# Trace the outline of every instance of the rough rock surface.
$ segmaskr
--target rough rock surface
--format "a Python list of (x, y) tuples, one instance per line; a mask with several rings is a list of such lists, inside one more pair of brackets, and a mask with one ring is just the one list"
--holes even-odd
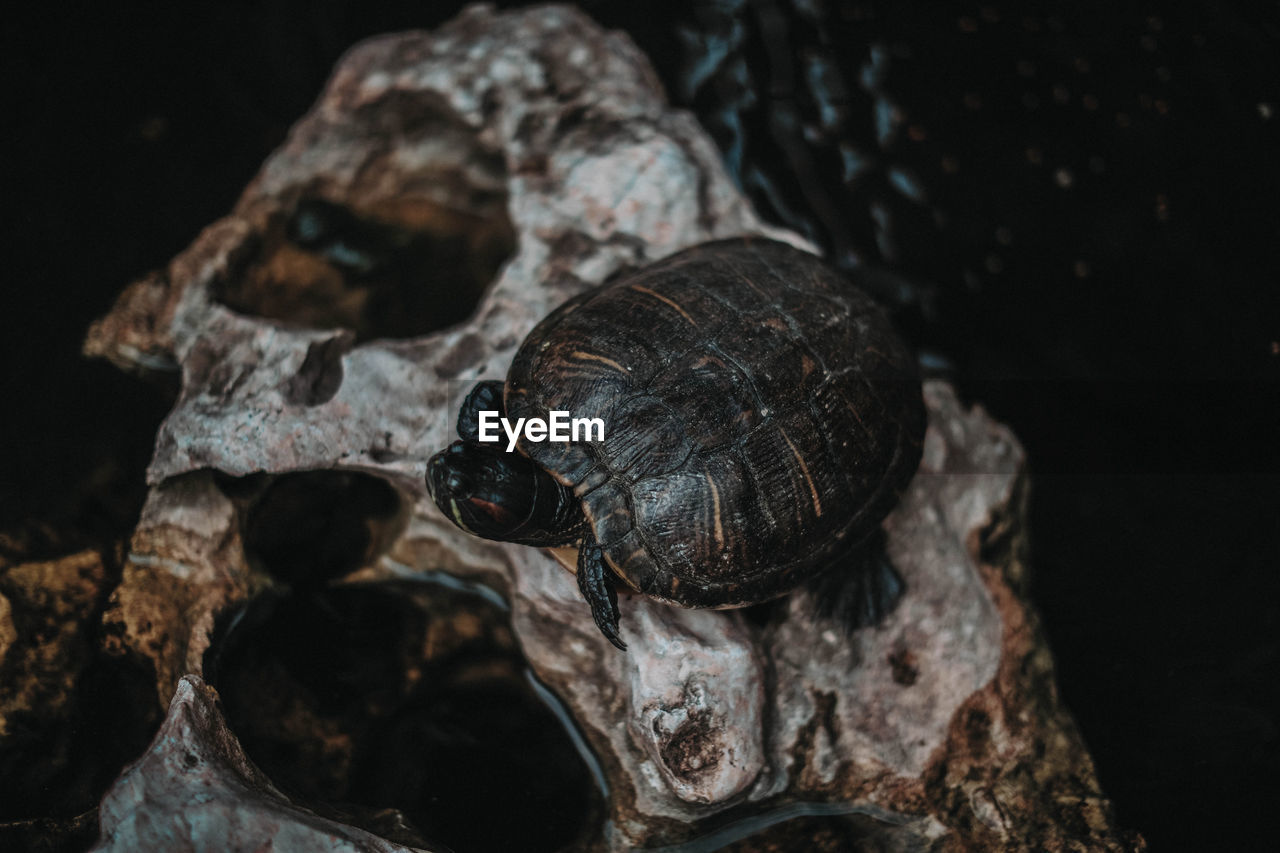
[(104, 799), (100, 809), (101, 835), (95, 851), (183, 850), (198, 849), (237, 850), (319, 850), (357, 853), (392, 853), (424, 849), (402, 846), (358, 828), (321, 817), (293, 804), (247, 759), (221, 713), (216, 692), (195, 675), (180, 680), (166, 718), (148, 752), (126, 770)]
[[(764, 628), (733, 612), (684, 611), (632, 597), (623, 602), (624, 655), (597, 632), (571, 578), (548, 553), (473, 539), (440, 516), (424, 492), (425, 459), (449, 441), (458, 400), (478, 378), (500, 377), (531, 325), (566, 298), (614, 273), (709, 239), (751, 232), (802, 242), (764, 227), (727, 178), (713, 146), (689, 116), (668, 108), (648, 62), (624, 36), (602, 33), (577, 11), (549, 6), (501, 16), (478, 6), (438, 31), (374, 38), (347, 54), (318, 103), (264, 166), (230, 216), (212, 225), (164, 272), (132, 286), (90, 334), (86, 350), (138, 371), (181, 369), (183, 393), (161, 429), (148, 477), (154, 486), (106, 620), (119, 653), (151, 662), (162, 702), (188, 673), (201, 673), (218, 616), (273, 582), (246, 550), (246, 505), (226, 478), (301, 471), (365, 472), (391, 483), (407, 508), (370, 540), (357, 565), (366, 582), (437, 568), (491, 585), (510, 603), (512, 625), (533, 671), (564, 702), (602, 767), (609, 791), (609, 819), (594, 840), (602, 848), (658, 847), (708, 835), (723, 844), (788, 818), (853, 816), (837, 830), (837, 847), (857, 837), (900, 848), (1121, 846), (1080, 738), (1054, 694), (1051, 662), (1024, 594), (1023, 457), (1015, 438), (939, 382), (925, 386), (930, 422), (924, 461), (900, 508), (887, 520), (890, 554), (908, 582), (907, 596), (884, 624), (849, 637), (818, 618), (805, 594), (796, 594)], [(431, 316), (462, 281), (413, 247), (445, 239), (511, 251), (465, 323)], [(387, 337), (407, 312), (381, 309), (404, 267), (431, 298), (393, 302), (422, 308), (419, 333)], [(318, 201), (322, 239), (312, 240), (301, 212)], [(195, 682), (183, 682), (180, 707), (191, 706)]]

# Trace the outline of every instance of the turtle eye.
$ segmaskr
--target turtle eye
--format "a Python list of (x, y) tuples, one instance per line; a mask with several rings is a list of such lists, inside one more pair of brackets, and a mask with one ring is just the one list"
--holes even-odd
[(451, 472), (445, 483), (446, 488), (451, 495), (455, 497), (464, 497), (470, 493), (472, 484), (469, 478), (462, 474), (457, 472)]

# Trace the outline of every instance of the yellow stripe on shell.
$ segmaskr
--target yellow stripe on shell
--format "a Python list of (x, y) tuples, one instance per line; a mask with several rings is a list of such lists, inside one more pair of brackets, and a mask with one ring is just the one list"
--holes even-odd
[(569, 357), (581, 360), (589, 360), (604, 363), (613, 367), (620, 373), (627, 374), (627, 370), (619, 363), (604, 356), (599, 355), (579, 350), (571, 352)]
[(713, 501), (713, 517), (714, 523), (713, 532), (718, 547), (722, 550), (724, 546), (723, 533), (721, 518), (721, 508), (719, 492), (714, 480), (710, 474), (704, 474), (711, 488)]
[(698, 325), (694, 319), (677, 303), (671, 299), (646, 287), (639, 285), (632, 285), (631, 289), (651, 296), (666, 304), (675, 310), (691, 324), (696, 327)]
[(810, 490), (816, 516), (821, 518), (822, 512), (822, 508), (819, 496), (806, 464), (800, 453), (791, 441), (785, 430), (780, 428), (779, 431), (793, 454), (801, 469), (801, 471)]

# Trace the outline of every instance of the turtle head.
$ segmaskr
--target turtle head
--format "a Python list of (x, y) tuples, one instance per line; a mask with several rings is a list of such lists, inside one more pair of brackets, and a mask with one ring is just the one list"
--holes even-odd
[(560, 508), (564, 501), (564, 488), (528, 458), (517, 452), (508, 452), (459, 439), (429, 459), (426, 482), (433, 499), (439, 509), (461, 529), (486, 539), (543, 545), (561, 533)]

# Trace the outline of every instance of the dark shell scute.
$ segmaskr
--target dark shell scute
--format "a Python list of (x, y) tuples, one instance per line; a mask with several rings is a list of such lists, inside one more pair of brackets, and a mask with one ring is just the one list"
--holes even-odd
[(684, 429), (681, 415), (661, 399), (650, 395), (630, 397), (612, 411), (601, 449), (601, 455), (610, 471), (630, 482), (672, 472), (683, 464), (693, 449)]
[[(634, 489), (637, 527), (653, 546), (655, 559), (668, 570), (695, 582), (708, 584), (743, 578), (759, 568), (757, 557), (760, 549), (769, 550), (776, 529), (758, 493), (750, 487), (749, 475), (738, 452), (732, 448), (693, 459), (678, 472), (638, 482)], [(708, 532), (699, 536), (681, 536), (676, 534), (691, 527)], [(760, 531), (762, 539), (738, 535), (742, 530)]]
[(756, 430), (743, 441), (741, 450), (744, 462), (777, 524), (797, 537), (801, 536), (821, 538), (847, 522), (847, 508), (851, 498), (838, 464), (831, 458), (821, 429), (816, 426), (807, 410), (782, 413), (769, 428)]
[[(668, 357), (651, 342), (661, 340), (618, 325), (618, 319), (607, 315), (608, 303), (598, 299), (585, 302), (562, 317), (557, 312), (549, 316), (558, 318), (555, 335), (545, 337), (533, 351), (527, 354), (531, 364), (520, 374), (531, 378), (533, 392), (543, 400), (558, 399), (567, 391), (570, 399), (579, 404), (590, 403), (594, 396), (606, 396), (606, 389), (642, 385), (652, 380), (664, 367)], [(617, 327), (605, 345), (601, 333), (602, 325)], [(545, 319), (531, 334), (531, 339), (545, 325)], [(596, 384), (606, 387), (595, 391)], [(518, 356), (525, 355), (523, 347)]]
[[(823, 379), (824, 369), (822, 356), (813, 350), (800, 331), (794, 328), (791, 319), (779, 310), (767, 315), (743, 317), (742, 327), (718, 343), (722, 349), (733, 354), (739, 362), (749, 364), (751, 368), (750, 374), (756, 387), (776, 389), (792, 400), (800, 400)], [(772, 390), (769, 395), (775, 409), (779, 403), (772, 401)]]
[(882, 445), (891, 438), (877, 420), (884, 416), (883, 405), (865, 382), (855, 376), (844, 376), (825, 382), (816, 389), (811, 399), (811, 405), (819, 422), (823, 423), (832, 444), (839, 449), (840, 458), (847, 460), (845, 466), (852, 475), (873, 463), (882, 449)]
[(650, 392), (665, 399), (673, 410), (684, 414), (683, 428), (690, 441), (699, 448), (710, 448), (728, 443), (763, 424), (764, 418), (753, 382), (737, 362), (714, 346), (701, 346), (683, 353), (673, 361), (669, 371), (650, 387)]

